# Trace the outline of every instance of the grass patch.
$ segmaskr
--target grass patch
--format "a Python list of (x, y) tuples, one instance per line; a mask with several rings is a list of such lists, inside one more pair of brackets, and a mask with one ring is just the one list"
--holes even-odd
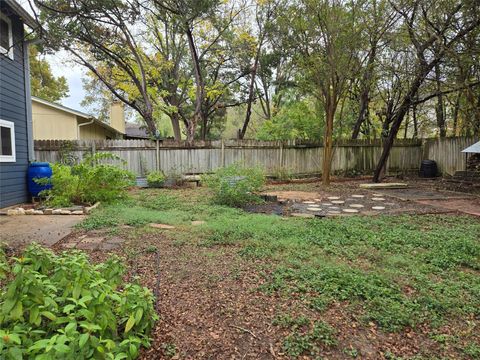
[[(346, 303), (358, 319), (367, 322), (373, 321), (386, 331), (400, 331), (406, 327), (426, 323), (435, 327), (451, 319), (466, 319), (480, 316), (480, 223), (472, 217), (447, 215), (354, 217), (315, 219), (281, 218), (277, 216), (247, 213), (241, 210), (212, 204), (203, 188), (178, 191), (164, 190), (149, 190), (138, 193), (126, 202), (105, 206), (96, 211), (79, 226), (85, 229), (114, 228), (123, 224), (140, 227), (152, 221), (182, 226), (182, 231), (168, 233), (180, 245), (191, 243), (206, 247), (232, 246), (238, 249), (239, 259), (256, 263), (263, 281), (260, 290), (287, 297), (293, 293), (300, 294), (307, 306), (321, 313), (334, 301)], [(314, 352), (317, 346), (326, 346), (321, 334), (325, 329), (318, 323), (305, 332), (299, 324), (296, 329), (302, 331), (292, 334), (287, 343), (290, 355)], [(189, 225), (192, 220), (207, 221), (201, 227)], [(468, 354), (478, 351), (474, 346), (461, 350)]]

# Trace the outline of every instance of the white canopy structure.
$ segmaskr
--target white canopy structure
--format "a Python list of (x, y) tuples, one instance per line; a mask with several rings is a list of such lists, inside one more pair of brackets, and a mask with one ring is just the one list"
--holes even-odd
[(480, 153), (480, 141), (468, 147), (461, 151), (464, 153)]

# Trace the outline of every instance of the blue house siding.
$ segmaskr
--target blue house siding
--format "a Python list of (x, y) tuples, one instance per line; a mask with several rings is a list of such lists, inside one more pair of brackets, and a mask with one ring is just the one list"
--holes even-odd
[(16, 162), (0, 162), (0, 208), (24, 202), (28, 200), (28, 196), (26, 178), (26, 174), (28, 166), (28, 147), (27, 116), (26, 109), (23, 43), (24, 30), (22, 20), (1, 0), (0, 10), (12, 20), (12, 31), (14, 47), (14, 60), (0, 54), (0, 119), (13, 122), (15, 125), (15, 134)]

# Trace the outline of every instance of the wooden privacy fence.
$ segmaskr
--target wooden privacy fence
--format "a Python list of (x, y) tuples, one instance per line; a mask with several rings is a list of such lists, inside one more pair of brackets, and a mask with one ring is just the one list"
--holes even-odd
[[(199, 141), (191, 148), (183, 142), (143, 140), (80, 140), (76, 141), (38, 140), (35, 143), (35, 161), (62, 162), (71, 163), (79, 161), (85, 154), (95, 152), (110, 152), (125, 160), (125, 167), (139, 176), (143, 176), (150, 171), (159, 169), (167, 173), (199, 174), (211, 172), (220, 167), (239, 162), (248, 166), (259, 166), (265, 169), (266, 173), (272, 175), (281, 171), (293, 174), (320, 174), (323, 160), (323, 148), (321, 144), (298, 141), (221, 140), (217, 141)], [(388, 172), (404, 172), (418, 169), (422, 159), (431, 155), (440, 163), (442, 168), (451, 170), (456, 166), (461, 166), (463, 159), (462, 154), (442, 153), (474, 142), (473, 139), (452, 138), (443, 140), (439, 144), (407, 139), (396, 141), (387, 165)], [(372, 173), (382, 150), (380, 140), (346, 140), (335, 143), (332, 167), (333, 173)], [(441, 158), (448, 156), (448, 161), (444, 167)]]

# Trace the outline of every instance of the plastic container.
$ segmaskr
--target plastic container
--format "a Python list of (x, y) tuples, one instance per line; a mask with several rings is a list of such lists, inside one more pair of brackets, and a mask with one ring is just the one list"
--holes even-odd
[(423, 160), (421, 164), (419, 175), (420, 177), (427, 178), (433, 178), (437, 176), (438, 172), (437, 163), (433, 160)]
[(34, 179), (45, 178), (51, 178), (52, 174), (52, 170), (48, 162), (34, 162), (29, 164), (27, 175), (27, 181), (29, 193), (34, 197), (39, 196), (39, 193), (44, 190), (51, 189), (53, 185), (49, 184), (45, 185), (41, 185), (35, 182)]

